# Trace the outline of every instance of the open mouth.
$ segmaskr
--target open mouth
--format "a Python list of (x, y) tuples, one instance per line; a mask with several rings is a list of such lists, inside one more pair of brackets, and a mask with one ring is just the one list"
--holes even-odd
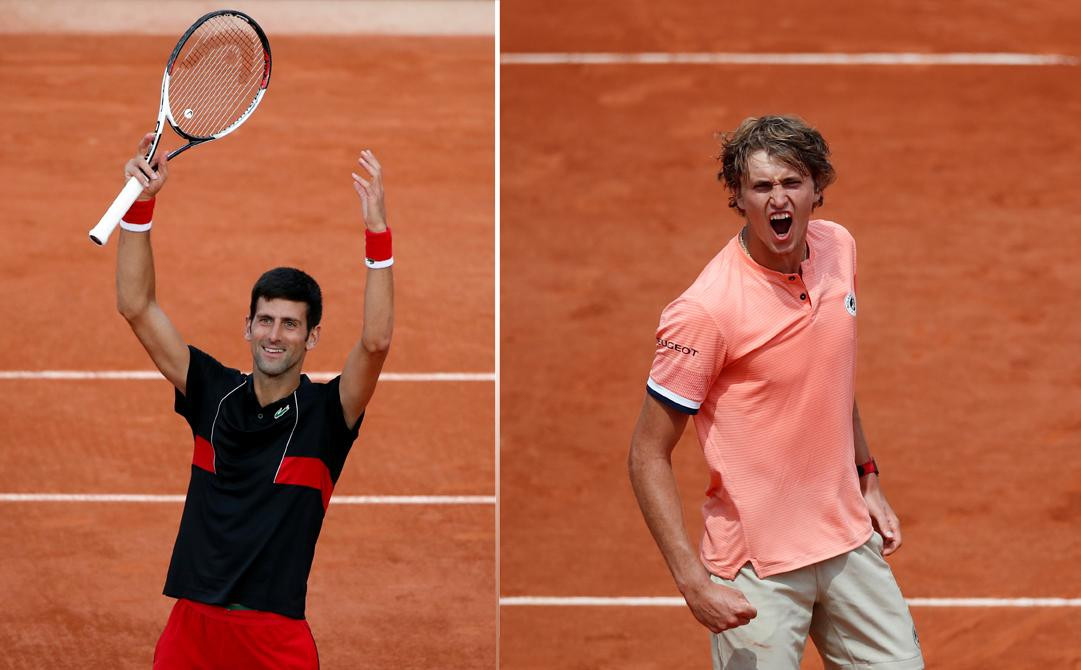
[(770, 224), (776, 235), (782, 238), (786, 236), (790, 230), (793, 220), (791, 214), (785, 213), (775, 213), (770, 216)]

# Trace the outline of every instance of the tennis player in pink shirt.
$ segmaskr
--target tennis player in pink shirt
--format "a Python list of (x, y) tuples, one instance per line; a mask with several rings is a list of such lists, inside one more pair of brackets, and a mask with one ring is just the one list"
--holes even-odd
[[(646, 397), (631, 441), (629, 473), (642, 513), (693, 615), (710, 630), (713, 665), (716, 669), (798, 669), (809, 633), (828, 668), (915, 670), (925, 667), (911, 615), (884, 557), (902, 546), (900, 524), (880, 488), (878, 468), (862, 431), (854, 390), (856, 355), (856, 252), (853, 237), (839, 224), (811, 217), (835, 177), (827, 144), (819, 132), (794, 117), (751, 117), (723, 139), (720, 176), (731, 194), (729, 205), (745, 218), (745, 225), (707, 265), (693, 284), (662, 312)], [(669, 457), (691, 415), (711, 476), (703, 508), (704, 532), (697, 552), (687, 536)]]

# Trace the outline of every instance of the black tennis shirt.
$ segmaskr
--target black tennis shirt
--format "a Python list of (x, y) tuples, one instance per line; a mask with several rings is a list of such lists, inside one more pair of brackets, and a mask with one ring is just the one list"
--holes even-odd
[(220, 606), (234, 603), (295, 618), (304, 618), (307, 581), (326, 508), (363, 416), (352, 427), (346, 426), (339, 394), (340, 376), (327, 383), (313, 383), (303, 374), (295, 392), (263, 408), (255, 395), (252, 376), (227, 367), (197, 348), (191, 347), (185, 394), (175, 393), (175, 410), (189, 422), (195, 443), (190, 482), (163, 594)]

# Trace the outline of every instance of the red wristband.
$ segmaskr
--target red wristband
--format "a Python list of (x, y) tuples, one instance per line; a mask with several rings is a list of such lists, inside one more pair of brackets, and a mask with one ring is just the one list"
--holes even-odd
[(143, 224), (151, 222), (155, 204), (156, 198), (152, 198), (145, 201), (135, 201), (122, 218), (128, 223)]
[(156, 197), (149, 200), (143, 201), (136, 201), (123, 216), (120, 224), (123, 229), (136, 232), (144, 232), (150, 230)]
[(366, 246), (365, 261), (368, 268), (375, 269), (389, 267), (393, 264), (392, 241), (391, 231), (388, 227), (384, 232), (376, 233), (369, 230), (365, 230), (365, 242)]

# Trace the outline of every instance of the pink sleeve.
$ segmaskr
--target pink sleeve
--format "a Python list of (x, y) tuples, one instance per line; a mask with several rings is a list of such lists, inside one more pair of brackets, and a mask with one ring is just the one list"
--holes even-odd
[(658, 329), (655, 356), (647, 384), (647, 392), (661, 402), (687, 414), (695, 414), (705, 399), (713, 380), (723, 364), (725, 353), (724, 341), (714, 320), (696, 301), (681, 297), (669, 305), (662, 314)]

